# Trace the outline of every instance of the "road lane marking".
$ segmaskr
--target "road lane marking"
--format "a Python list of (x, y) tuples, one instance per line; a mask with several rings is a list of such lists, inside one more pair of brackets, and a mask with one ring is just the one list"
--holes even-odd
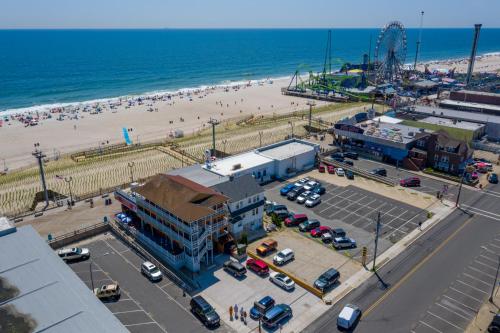
[(483, 301), (474, 297), (459, 290), (453, 287), (449, 287), (449, 289), (454, 290), (454, 291), (459, 293), (472, 299), (482, 304), (483, 302)]
[(437, 318), (453, 327), (457, 328), (458, 330), (462, 331), (465, 329), (463, 328), (462, 328), (456, 325), (441, 317), (429, 311), (427, 311), (427, 313)]
[(471, 317), (467, 317), (456, 312), (443, 305), (439, 303), (436, 303), (434, 304), (448, 311), (449, 312), (454, 314), (468, 321), (469, 321), (473, 318)]
[(138, 309), (136, 310), (121, 311), (115, 312), (111, 312), (115, 315), (119, 314), (123, 314), (137, 312), (144, 312), (144, 310)]
[(443, 333), (443, 332), (435, 328), (429, 324), (421, 320), (419, 320), (419, 322), (429, 328), (430, 328), (435, 331), (439, 333)]
[(488, 293), (483, 290), (472, 285), (461, 280), (457, 279), (456, 281), (471, 288), (487, 295)]
[(409, 278), (446, 245), (451, 240), (471, 222), (473, 218), (469, 218), (456, 230), (450, 235), (435, 249), (429, 254), (421, 261), (415, 266), (405, 275), (391, 288), (375, 302), (364, 312), (365, 316), (368, 316), (369, 313), (395, 291)]

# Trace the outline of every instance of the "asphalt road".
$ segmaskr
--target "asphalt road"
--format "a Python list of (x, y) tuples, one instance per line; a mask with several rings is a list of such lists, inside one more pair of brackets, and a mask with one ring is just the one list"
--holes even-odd
[[(490, 185), (483, 191), (475, 191), (464, 188), (461, 198), (461, 206), (465, 211), (457, 210), (426, 233), (396, 258), (381, 268), (378, 274), (388, 287), (384, 288), (375, 275), (360, 287), (352, 292), (337, 305), (323, 315), (306, 329), (305, 332), (331, 332), (336, 330), (336, 317), (345, 303), (357, 304), (363, 310), (363, 317), (355, 329), (356, 332), (461, 332), (473, 317), (471, 313), (459, 312), (461, 306), (471, 312), (481, 305), (471, 306), (465, 300), (483, 301), (487, 299), (489, 289), (486, 278), (481, 278), (485, 282), (460, 281), (467, 286), (463, 289), (456, 289), (457, 281), (464, 273), (472, 277), (470, 268), (486, 250), (493, 253), (489, 267), (485, 267), (481, 270), (494, 277), (494, 259), (500, 252), (500, 244), (492, 245), (495, 239), (500, 239), (500, 185)], [(459, 296), (452, 296), (454, 300), (460, 296), (460, 302), (455, 309), (443, 309), (443, 314), (436, 315), (433, 307), (443, 298), (450, 297), (450, 289)], [(450, 317), (458, 314), (462, 316), (460, 326)]]

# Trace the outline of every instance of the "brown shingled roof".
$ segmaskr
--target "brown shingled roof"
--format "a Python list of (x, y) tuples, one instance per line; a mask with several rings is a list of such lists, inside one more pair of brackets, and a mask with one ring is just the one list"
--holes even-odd
[(203, 217), (214, 213), (213, 206), (226, 202), (229, 198), (209, 188), (201, 185), (179, 175), (174, 175), (158, 174), (145, 184), (135, 189), (135, 191), (157, 205), (170, 212), (181, 219), (188, 222), (195, 221)]

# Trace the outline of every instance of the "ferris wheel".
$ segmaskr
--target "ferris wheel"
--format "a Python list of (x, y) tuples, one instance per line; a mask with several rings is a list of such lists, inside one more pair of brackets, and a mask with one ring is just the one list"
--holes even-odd
[(406, 32), (402, 23), (398, 21), (392, 21), (385, 26), (381, 31), (378, 37), (375, 52), (375, 70), (376, 80), (379, 81), (393, 82), (402, 76), (405, 58), (406, 58), (407, 44)]

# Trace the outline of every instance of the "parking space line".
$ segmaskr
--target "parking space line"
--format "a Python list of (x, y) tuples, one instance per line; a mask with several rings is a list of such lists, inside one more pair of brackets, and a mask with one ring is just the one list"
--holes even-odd
[[(84, 270), (80, 271), (74, 271), (74, 273), (78, 275), (79, 274), (84, 274), (89, 273), (89, 270)], [(92, 271), (95, 272), (101, 271), (103, 270), (96, 268), (95, 270), (93, 267)]]
[(392, 222), (398, 219), (402, 216), (406, 214), (408, 211), (409, 210), (404, 210), (403, 213), (402, 213), (388, 222), (387, 221), (386, 225), (390, 225), (391, 223)]
[(421, 320), (419, 320), (420, 323), (429, 328), (430, 328), (435, 331), (439, 333), (443, 333), (443, 332), (435, 328), (429, 324)]
[(472, 319), (472, 317), (467, 317), (460, 314), (439, 303), (435, 303), (435, 305), (439, 306), (444, 309), (464, 319), (468, 321)]
[(476, 298), (457, 289), (453, 287), (449, 287), (449, 289), (454, 290), (454, 291), (459, 293), (472, 299), (480, 303), (481, 305), (483, 302), (483, 301)]
[(403, 231), (399, 230), (401, 228), (405, 226), (406, 224), (411, 223), (416, 224), (413, 222), (411, 222), (413, 219), (421, 215), (420, 214), (419, 212), (418, 214), (417, 214), (407, 221), (400, 226), (395, 230), (397, 230), (401, 232)]
[(494, 260), (482, 254), (478, 256), (480, 256), (481, 257), (496, 264), (498, 264), (498, 261), (496, 260)]
[(143, 325), (147, 325), (154, 324), (159, 325), (154, 321), (151, 321), (149, 322), (138, 323), (132, 324), (123, 325), (126, 327), (136, 326)]
[(472, 285), (461, 280), (457, 279), (456, 281), (464, 285), (468, 286), (468, 287), (478, 291), (487, 295), (488, 293), (483, 290)]
[(447, 295), (443, 294), (443, 297), (445, 297), (451, 300), (457, 304), (464, 307), (465, 308), (471, 310), (475, 315), (477, 312), (477, 310), (451, 297)]
[(161, 286), (160, 287), (160, 288), (164, 288), (173, 284), (173, 282), (169, 280), (169, 282)]
[(137, 312), (144, 312), (144, 310), (139, 309), (137, 310), (132, 310), (124, 311), (112, 312), (114, 315), (119, 314), (123, 314)]
[(475, 262), (486, 267), (491, 269), (495, 271), (496, 271), (496, 268), (482, 262), (477, 260), (478, 259), (474, 259), (474, 263)]
[[(345, 219), (350, 215), (354, 213), (355, 213), (361, 209), (366, 208), (369, 204), (364, 205), (360, 204), (363, 205), (359, 208), (353, 211), (344, 217)], [(373, 203), (371, 202), (378, 200), (376, 199), (373, 200), (369, 203)], [(370, 211), (371, 214), (374, 211)]]
[(463, 331), (464, 329), (456, 325), (441, 317), (429, 311), (427, 311), (427, 313), (437, 318), (453, 327), (457, 328), (458, 330)]
[[(103, 279), (93, 280), (94, 283), (101, 281), (113, 281), (112, 279), (107, 278)], [(93, 281), (91, 280), (81, 280), (85, 283), (90, 283)]]
[(466, 268), (468, 268), (479, 273), (480, 273), (493, 279), (495, 278), (495, 276), (484, 272), (478, 269), (473, 266), (469, 266)]
[(493, 246), (492, 247), (500, 249), (500, 246), (492, 244), (491, 242), (489, 245), (489, 246)]
[(488, 286), (492, 285), (490, 284), (492, 283), (488, 283), (482, 280), (467, 273), (461, 273), (464, 275), (470, 278), (478, 281)]

